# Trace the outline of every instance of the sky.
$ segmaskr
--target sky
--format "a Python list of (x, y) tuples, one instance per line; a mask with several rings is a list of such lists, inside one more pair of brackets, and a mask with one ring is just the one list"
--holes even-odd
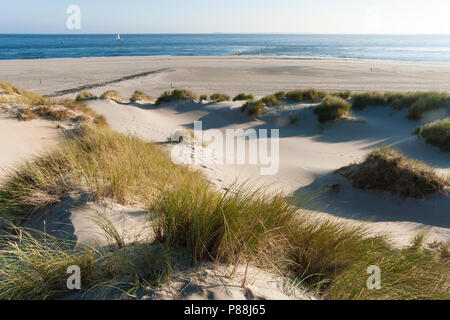
[[(216, 33), (304, 33), (327, 34), (450, 34), (450, 0), (444, 0), (125, 0), (17, 0), (2, 2), (0, 9), (0, 34), (5, 33), (88, 33)], [(67, 9), (71, 4), (80, 7), (80, 29), (69, 29), (66, 24), (71, 15), (67, 13)]]

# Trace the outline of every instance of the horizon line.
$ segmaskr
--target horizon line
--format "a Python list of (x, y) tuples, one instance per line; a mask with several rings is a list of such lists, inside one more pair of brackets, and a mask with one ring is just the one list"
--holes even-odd
[(226, 32), (215, 32), (193, 33), (143, 33), (113, 32), (111, 33), (0, 33), (0, 35), (70, 35), (114, 35), (118, 34), (129, 35), (352, 35), (365, 36), (363, 35), (372, 36), (437, 36), (445, 36), (450, 35), (450, 33), (295, 33), (273, 32), (246, 32), (242, 33)]

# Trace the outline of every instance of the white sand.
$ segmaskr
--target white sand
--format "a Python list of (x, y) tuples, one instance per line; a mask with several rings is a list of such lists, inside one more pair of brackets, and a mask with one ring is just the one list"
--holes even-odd
[(26, 122), (19, 122), (16, 118), (12, 118), (0, 107), (0, 182), (4, 179), (8, 172), (23, 161), (37, 155), (51, 147), (56, 145), (60, 134), (57, 128), (56, 123), (44, 120), (37, 120)]

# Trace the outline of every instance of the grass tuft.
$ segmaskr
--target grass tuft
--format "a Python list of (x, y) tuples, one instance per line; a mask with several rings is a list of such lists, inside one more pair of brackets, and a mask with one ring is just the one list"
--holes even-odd
[(287, 92), (286, 95), (287, 100), (289, 100), (295, 102), (300, 102), (304, 100), (308, 100), (312, 102), (315, 102), (322, 98), (326, 96), (326, 92), (314, 89), (308, 89), (304, 90), (295, 90)]
[(165, 91), (157, 100), (155, 105), (159, 105), (163, 103), (167, 103), (172, 101), (173, 100), (177, 100), (181, 101), (186, 100), (193, 100), (197, 99), (197, 94), (191, 91), (183, 89), (176, 89), (172, 91)]
[(274, 94), (277, 99), (280, 100), (286, 100), (287, 98), (287, 93), (283, 91), (278, 91), (280, 92), (277, 92)]
[(231, 97), (225, 94), (219, 93), (215, 93), (210, 96), (210, 100), (213, 102), (220, 102), (229, 101)]
[(414, 133), (420, 135), (424, 140), (425, 138), (426, 143), (439, 147), (443, 152), (450, 152), (450, 117), (445, 119), (435, 121), (419, 128)]
[(67, 270), (69, 266), (77, 266), (81, 269), (83, 289), (87, 289), (100, 278), (98, 264), (95, 258), (95, 253), (92, 249), (83, 248), (73, 251), (69, 249), (73, 244), (69, 242), (62, 241), (45, 234), (20, 228), (13, 227), (14, 233), (4, 235), (0, 240), (0, 300), (41, 300), (57, 298), (70, 293), (66, 283), (69, 276)]
[(18, 115), (18, 120), (23, 121), (30, 121), (38, 118), (38, 116), (30, 107), (20, 108)]
[(319, 122), (336, 121), (345, 116), (349, 115), (351, 106), (348, 102), (343, 99), (339, 97), (333, 96), (326, 96), (323, 100), (321, 104), (315, 108), (314, 113), (317, 115)]
[(150, 96), (149, 96), (145, 93), (141, 91), (137, 90), (136, 89), (130, 99), (131, 102), (144, 101), (148, 102), (152, 100)]
[(263, 102), (261, 100), (257, 101), (255, 101), (249, 100), (251, 101), (247, 101), (241, 108), (241, 112), (243, 112), (247, 111), (249, 116), (256, 117), (257, 117), (261, 116), (264, 106)]
[(417, 120), (422, 118), (425, 112), (447, 107), (450, 97), (447, 93), (431, 92), (416, 92), (394, 93), (390, 93), (368, 92), (369, 93), (364, 93), (353, 95), (353, 108), (358, 109), (363, 109), (368, 106), (390, 106), (396, 109), (404, 109), (408, 110), (408, 118), (412, 120)]
[(330, 94), (330, 95), (339, 97), (345, 100), (350, 99), (352, 96), (352, 92), (350, 91), (343, 91), (339, 92), (334, 92)]
[(120, 102), (124, 101), (123, 100), (119, 93), (115, 90), (109, 90), (105, 92), (100, 96), (100, 99), (106, 100), (108, 100), (106, 99)]
[(84, 91), (77, 95), (77, 96), (75, 100), (79, 102), (87, 100), (96, 99), (97, 97), (95, 95), (88, 91)]
[(250, 100), (254, 100), (254, 96), (250, 94), (241, 93), (237, 95), (236, 95), (233, 100), (234, 101), (241, 101)]
[(296, 210), (287, 203), (281, 195), (270, 197), (259, 190), (251, 192), (241, 186), (224, 194), (213, 191), (205, 184), (198, 184), (194, 186), (188, 181), (174, 189), (166, 190), (160, 196), (154, 208), (161, 216), (155, 231), (159, 240), (168, 243), (172, 246), (179, 246), (187, 248), (193, 255), (194, 260), (199, 261), (206, 259), (224, 263), (233, 263), (245, 261), (250, 253), (256, 256), (267, 249), (275, 239), (275, 234), (280, 234), (292, 218)]
[(33, 111), (36, 113), (41, 117), (47, 117), (56, 121), (66, 121), (70, 119), (71, 118), (71, 114), (69, 110), (65, 108), (54, 108), (56, 107), (45, 105), (47, 106), (42, 106), (35, 110)]
[(261, 99), (261, 100), (266, 106), (271, 107), (277, 106), (280, 103), (275, 95), (269, 95)]
[(353, 100), (352, 108), (356, 109), (357, 110), (361, 110), (368, 106), (386, 106), (387, 102), (386, 95), (382, 93), (376, 92), (369, 92), (365, 93), (355, 94), (352, 96)]
[(43, 105), (48, 104), (48, 98), (45, 98), (36, 93), (29, 91), (24, 90), (10, 83), (4, 81), (0, 81), (0, 103), (16, 103), (28, 105), (33, 106)]
[(387, 147), (382, 147), (371, 152), (367, 156), (364, 162), (339, 169), (337, 172), (346, 177), (351, 181), (354, 187), (365, 190), (374, 190), (387, 191), (393, 194), (397, 194), (403, 197), (424, 198), (432, 194), (447, 194), (450, 185), (448, 179), (439, 175), (434, 169), (419, 161), (415, 160), (409, 159), (393, 148)]
[(418, 232), (411, 241), (410, 245), (411, 249), (420, 249), (424, 248), (425, 243), (427, 238), (427, 233), (425, 232)]

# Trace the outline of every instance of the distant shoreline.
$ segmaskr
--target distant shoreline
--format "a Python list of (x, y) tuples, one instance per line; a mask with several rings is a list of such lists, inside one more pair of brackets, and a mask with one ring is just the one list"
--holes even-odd
[(372, 63), (383, 62), (397, 64), (410, 64), (439, 65), (450, 66), (450, 62), (429, 61), (397, 60), (386, 60), (376, 59), (356, 58), (334, 57), (310, 56), (284, 56), (280, 55), (276, 56), (266, 55), (192, 55), (152, 55), (130, 56), (124, 55), (126, 56), (97, 56), (75, 57), (64, 57), (34, 58), (12, 59), (0, 59), (0, 62), (39, 61), (59, 61), (92, 60), (103, 60), (126, 59), (132, 60), (135, 59), (162, 59), (166, 58), (183, 59), (183, 58), (190, 59), (215, 59), (258, 60), (256, 59), (265, 60), (277, 60), (310, 61), (335, 61), (374, 62)]

